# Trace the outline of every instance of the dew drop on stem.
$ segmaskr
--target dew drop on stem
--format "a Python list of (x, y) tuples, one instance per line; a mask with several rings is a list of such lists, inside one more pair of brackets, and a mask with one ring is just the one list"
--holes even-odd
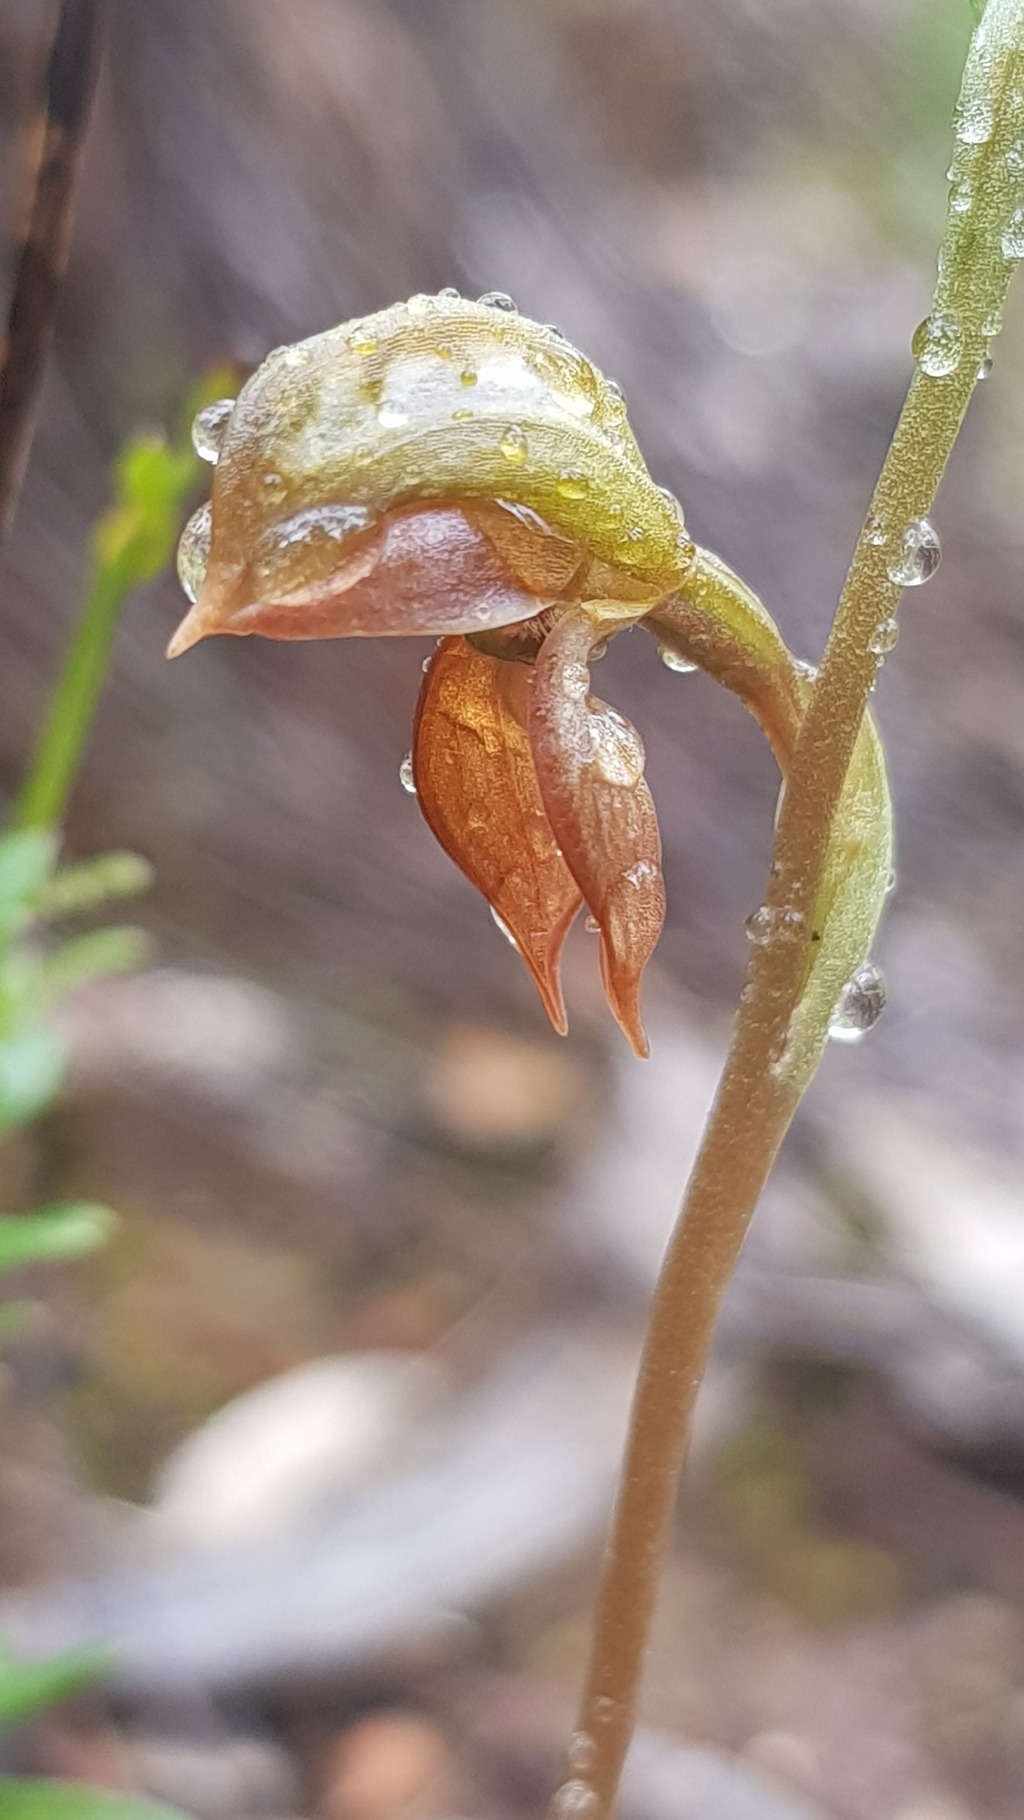
[(663, 643), (658, 647), (660, 661), (665, 668), (677, 674), (688, 674), (697, 671), (699, 667), (696, 663), (687, 658), (670, 645)]
[(828, 1029), (829, 1038), (834, 1041), (849, 1044), (858, 1043), (877, 1022), (885, 1006), (887, 994), (884, 976), (874, 962), (867, 961), (855, 971), (844, 987), (836, 1003)]
[(912, 339), (912, 352), (921, 371), (930, 377), (941, 378), (950, 376), (958, 369), (964, 350), (964, 331), (959, 317), (954, 311), (935, 311), (919, 325)]
[(941, 544), (937, 533), (927, 518), (911, 521), (902, 534), (896, 553), (887, 568), (889, 579), (903, 588), (923, 585), (934, 575), (941, 559)]
[(874, 656), (883, 657), (894, 649), (899, 637), (899, 627), (895, 618), (888, 618), (880, 623), (875, 632), (869, 641), (868, 649)]

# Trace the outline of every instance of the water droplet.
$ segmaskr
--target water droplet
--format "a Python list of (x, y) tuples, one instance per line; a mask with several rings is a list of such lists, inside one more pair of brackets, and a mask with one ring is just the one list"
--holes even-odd
[(981, 326), (981, 333), (985, 336), (991, 338), (996, 336), (1001, 332), (1003, 324), (1003, 308), (996, 306), (984, 319)]
[(484, 293), (477, 300), (479, 304), (493, 308), (512, 314), (518, 314), (518, 307), (513, 298), (507, 293), (496, 290)]
[(437, 294), (438, 301), (449, 303), (456, 303), (462, 301), (461, 294), (456, 286), (445, 286)]
[(635, 888), (639, 888), (650, 881), (655, 880), (658, 876), (656, 867), (648, 860), (640, 860), (624, 871), (622, 875), (625, 881)]
[(372, 525), (374, 515), (370, 509), (360, 505), (339, 503), (309, 508), (294, 515), (275, 526), (271, 535), (274, 545), (280, 550), (311, 543), (323, 538), (339, 543)]
[(416, 317), (422, 317), (429, 313), (434, 302), (432, 297), (424, 293), (416, 293), (409, 297), (406, 304), (407, 313)]
[(561, 474), (557, 483), (557, 491), (564, 498), (571, 500), (579, 500), (586, 496), (588, 489), (588, 482), (586, 476), (576, 469), (565, 469)]
[(500, 450), (505, 459), (513, 466), (521, 466), (525, 463), (528, 453), (528, 441), (524, 431), (519, 425), (511, 425), (502, 432), (499, 444)]
[(235, 403), (235, 399), (224, 399), (206, 405), (194, 418), (191, 428), (191, 438), (196, 454), (203, 460), (213, 465), (217, 463)]
[(466, 387), (475, 386), (478, 382), (478, 375), (475, 369), (467, 367), (462, 370), (459, 375), (460, 383)]
[(582, 663), (567, 663), (562, 670), (562, 685), (564, 693), (570, 700), (579, 701), (586, 697), (590, 679), (588, 667)]
[(551, 323), (547, 323), (542, 326), (549, 332), (565, 343), (568, 339), (564, 332), (557, 324)]
[(977, 381), (982, 382), (989, 378), (993, 369), (993, 360), (991, 356), (987, 354), (982, 360), (979, 366), (977, 374)]
[(745, 930), (748, 939), (756, 946), (763, 946), (771, 939), (786, 941), (794, 940), (803, 929), (805, 918), (802, 912), (789, 906), (771, 907), (763, 903), (746, 919)]
[(932, 377), (939, 378), (950, 376), (957, 370), (964, 351), (964, 334), (959, 316), (954, 311), (935, 311), (920, 324), (912, 339), (912, 352), (922, 372)]
[(958, 215), (964, 215), (970, 212), (973, 199), (973, 193), (971, 183), (965, 178), (961, 178), (954, 182), (950, 192), (949, 205), (951, 212)]
[(983, 94), (963, 101), (958, 110), (956, 121), (956, 137), (963, 144), (977, 145), (987, 142), (993, 129), (993, 112), (990, 102)]
[(211, 544), (211, 503), (206, 501), (188, 520), (182, 532), (177, 551), (177, 571), (182, 587), (190, 602), (195, 603), (206, 572)]
[(590, 733), (590, 761), (603, 779), (609, 784), (633, 788), (639, 783), (644, 771), (645, 755), (641, 739), (632, 725), (613, 709), (603, 707), (590, 714), (588, 722)]
[(551, 1813), (558, 1820), (585, 1820), (597, 1810), (597, 1797), (590, 1784), (581, 1778), (575, 1777), (564, 1782), (554, 1795), (551, 1802)]
[(597, 1753), (595, 1741), (588, 1732), (580, 1730), (573, 1733), (570, 1740), (568, 1758), (569, 1768), (578, 1775), (585, 1775), (593, 1768)]
[(612, 378), (608, 378), (605, 382), (608, 393), (622, 406), (626, 406), (626, 395), (623, 387), (618, 381)]
[(1024, 208), (1017, 208), (1012, 215), (1002, 235), (1001, 246), (1005, 259), (1016, 261), (1024, 258)]
[(352, 334), (349, 344), (350, 350), (359, 355), (369, 355), (376, 352), (379, 344), (377, 338), (363, 329), (357, 329)]
[(793, 659), (793, 667), (797, 673), (804, 678), (811, 681), (816, 681), (818, 674), (818, 670), (816, 666), (804, 660)]
[(512, 931), (495, 909), (490, 905), (490, 914), (495, 925), (512, 947), (519, 951), (518, 943)]
[(903, 587), (919, 586), (928, 581), (938, 568), (941, 557), (941, 545), (935, 529), (927, 519), (911, 521), (903, 533), (897, 554), (887, 568), (889, 579)]
[(591, 934), (601, 934), (601, 925), (592, 914), (588, 914), (584, 922), (584, 931)]
[(377, 416), (379, 424), (385, 428), (400, 428), (406, 426), (409, 422), (409, 413), (392, 405), (385, 404), (378, 411)]
[(874, 656), (883, 657), (894, 649), (899, 637), (899, 627), (895, 618), (891, 617), (881, 622), (869, 642), (868, 649)]
[(658, 651), (660, 660), (664, 667), (675, 673), (686, 674), (695, 672), (699, 667), (696, 663), (686, 657), (667, 644), (659, 642)]
[(410, 751), (404, 757), (399, 768), (399, 779), (403, 789), (409, 794), (415, 796), (417, 791), (414, 773), (414, 765), (413, 756)]
[(657, 486), (656, 491), (660, 498), (668, 505), (681, 523), (683, 519), (683, 509), (676, 495), (667, 487)]
[(884, 977), (878, 967), (870, 960), (856, 970), (844, 987), (834, 1009), (828, 1032), (830, 1040), (849, 1044), (859, 1042), (878, 1020), (885, 1006), (887, 993)]
[(886, 878), (885, 889), (886, 895), (890, 895), (896, 888), (897, 884), (897, 874), (895, 869), (890, 869)]
[(1024, 172), (1024, 139), (1018, 138), (1005, 153), (1005, 163), (1007, 168), (1014, 173)]

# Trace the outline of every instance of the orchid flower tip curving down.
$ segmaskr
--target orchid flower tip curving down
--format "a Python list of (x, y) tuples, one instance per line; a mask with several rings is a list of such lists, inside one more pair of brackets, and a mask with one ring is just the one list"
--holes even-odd
[[(637, 1054), (648, 1053), (639, 1005), (641, 980), (666, 915), (660, 839), (639, 736), (628, 720), (591, 693), (590, 661), (616, 632), (641, 622), (681, 667), (699, 666), (734, 690), (759, 719), (785, 772), (810, 686), (761, 604), (721, 563), (694, 548), (676, 500), (651, 480), (631, 430), (622, 393), (553, 328), (529, 321), (498, 293), (474, 302), (449, 291), (415, 298), (270, 354), (235, 400), (209, 407), (196, 422), (196, 447), (216, 464), (212, 497), (188, 522), (179, 547), (179, 575), (193, 604), (167, 649), (175, 657), (213, 633), (292, 639), (415, 635), (438, 639), (424, 675), (413, 727), (413, 781), (423, 815), (441, 845), (488, 902), (529, 968), (555, 1030), (567, 1030), (559, 957), (569, 928), (584, 904), (599, 933), (602, 977), (609, 1006)], [(888, 797), (870, 731), (854, 793), (862, 825), (867, 786), (875, 838), (836, 848), (821, 920), (854, 890), (861, 912), (839, 946), (833, 999), (867, 952), (889, 863)], [(818, 971), (831, 946), (824, 939), (812, 958)]]

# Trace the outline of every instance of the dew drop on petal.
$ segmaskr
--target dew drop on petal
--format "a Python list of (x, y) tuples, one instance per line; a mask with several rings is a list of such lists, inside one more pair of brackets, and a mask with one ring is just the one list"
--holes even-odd
[(499, 443), (500, 451), (507, 462), (516, 467), (521, 466), (525, 463), (528, 453), (528, 442), (524, 430), (518, 425), (511, 425), (503, 431)]
[(981, 362), (978, 369), (977, 376), (978, 381), (984, 381), (989, 378), (993, 369), (993, 360), (990, 355), (984, 357)]
[(403, 789), (409, 794), (415, 796), (417, 791), (414, 773), (413, 755), (410, 751), (404, 757), (399, 768), (399, 779)]
[(688, 674), (697, 671), (699, 666), (667, 644), (659, 643), (658, 649), (660, 661), (665, 668), (677, 674)]
[(642, 741), (633, 727), (612, 708), (603, 707), (589, 716), (590, 749), (589, 760), (606, 783), (629, 788), (635, 787), (643, 776), (645, 757)]
[(592, 914), (588, 914), (584, 922), (584, 929), (586, 933), (593, 934), (601, 934), (601, 925)]
[(205, 502), (188, 520), (181, 535), (177, 550), (177, 571), (182, 587), (190, 602), (195, 603), (205, 575), (209, 557), (211, 540), (211, 502)]
[(518, 306), (512, 297), (507, 293), (497, 290), (483, 293), (477, 300), (479, 304), (503, 311), (510, 314), (518, 314)]
[(941, 545), (938, 535), (928, 519), (919, 519), (911, 522), (902, 533), (897, 553), (886, 569), (891, 581), (903, 587), (921, 586), (935, 574), (941, 559)]
[(571, 500), (580, 500), (586, 496), (588, 489), (588, 482), (586, 476), (576, 469), (565, 469), (561, 474), (556, 484), (558, 493), (564, 498)]
[(519, 951), (519, 945), (512, 931), (494, 908), (490, 906), (490, 914), (495, 925), (512, 947)]
[(868, 961), (856, 970), (844, 987), (835, 1006), (828, 1031), (830, 1040), (849, 1044), (859, 1042), (877, 1022), (885, 1006), (887, 993), (884, 977), (874, 962)]
[(618, 381), (612, 378), (608, 378), (605, 382), (608, 393), (619, 403), (625, 406), (626, 402), (626, 397), (624, 389)]
[(959, 317), (954, 311), (935, 311), (919, 325), (912, 339), (912, 352), (922, 372), (934, 378), (947, 377), (956, 372), (964, 351), (964, 331)]
[(874, 656), (883, 657), (894, 649), (899, 637), (899, 627), (895, 618), (891, 617), (881, 622), (869, 642), (868, 649)]
[(445, 286), (437, 294), (438, 301), (449, 303), (454, 303), (462, 301), (461, 294), (456, 286)]
[(219, 459), (221, 448), (235, 404), (235, 399), (223, 399), (209, 404), (197, 413), (191, 427), (191, 439), (196, 453), (203, 461), (215, 465)]

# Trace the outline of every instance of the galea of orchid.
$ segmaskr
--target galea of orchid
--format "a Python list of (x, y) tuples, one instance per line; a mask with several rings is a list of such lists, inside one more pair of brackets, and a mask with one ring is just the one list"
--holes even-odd
[[(785, 776), (813, 677), (789, 652), (762, 604), (726, 566), (690, 541), (677, 500), (651, 480), (628, 422), (623, 393), (554, 329), (528, 320), (500, 293), (472, 302), (451, 291), (421, 296), (271, 353), (234, 400), (208, 408), (196, 422), (196, 448), (215, 464), (212, 500), (190, 519), (179, 549), (179, 574), (193, 604), (168, 648), (175, 656), (212, 632), (280, 639), (431, 634), (440, 640), (426, 667), (415, 717), (412, 776), (424, 818), (448, 854), (486, 898), (532, 973), (556, 1030), (567, 1029), (558, 963), (568, 929), (584, 904), (600, 931), (601, 968), (609, 1006), (638, 1055), (648, 1053), (639, 1007), (640, 982), (666, 914), (659, 833), (638, 732), (590, 691), (590, 659), (619, 631), (639, 621), (653, 634), (672, 668), (699, 667), (737, 693), (762, 726)], [(880, 991), (864, 969), (891, 867), (890, 810), (883, 763), (873, 728), (865, 722), (840, 806), (809, 938), (806, 986), (793, 1025), (813, 1006), (866, 1022)], [(787, 1066), (803, 1069), (798, 1027), (792, 1028)]]

